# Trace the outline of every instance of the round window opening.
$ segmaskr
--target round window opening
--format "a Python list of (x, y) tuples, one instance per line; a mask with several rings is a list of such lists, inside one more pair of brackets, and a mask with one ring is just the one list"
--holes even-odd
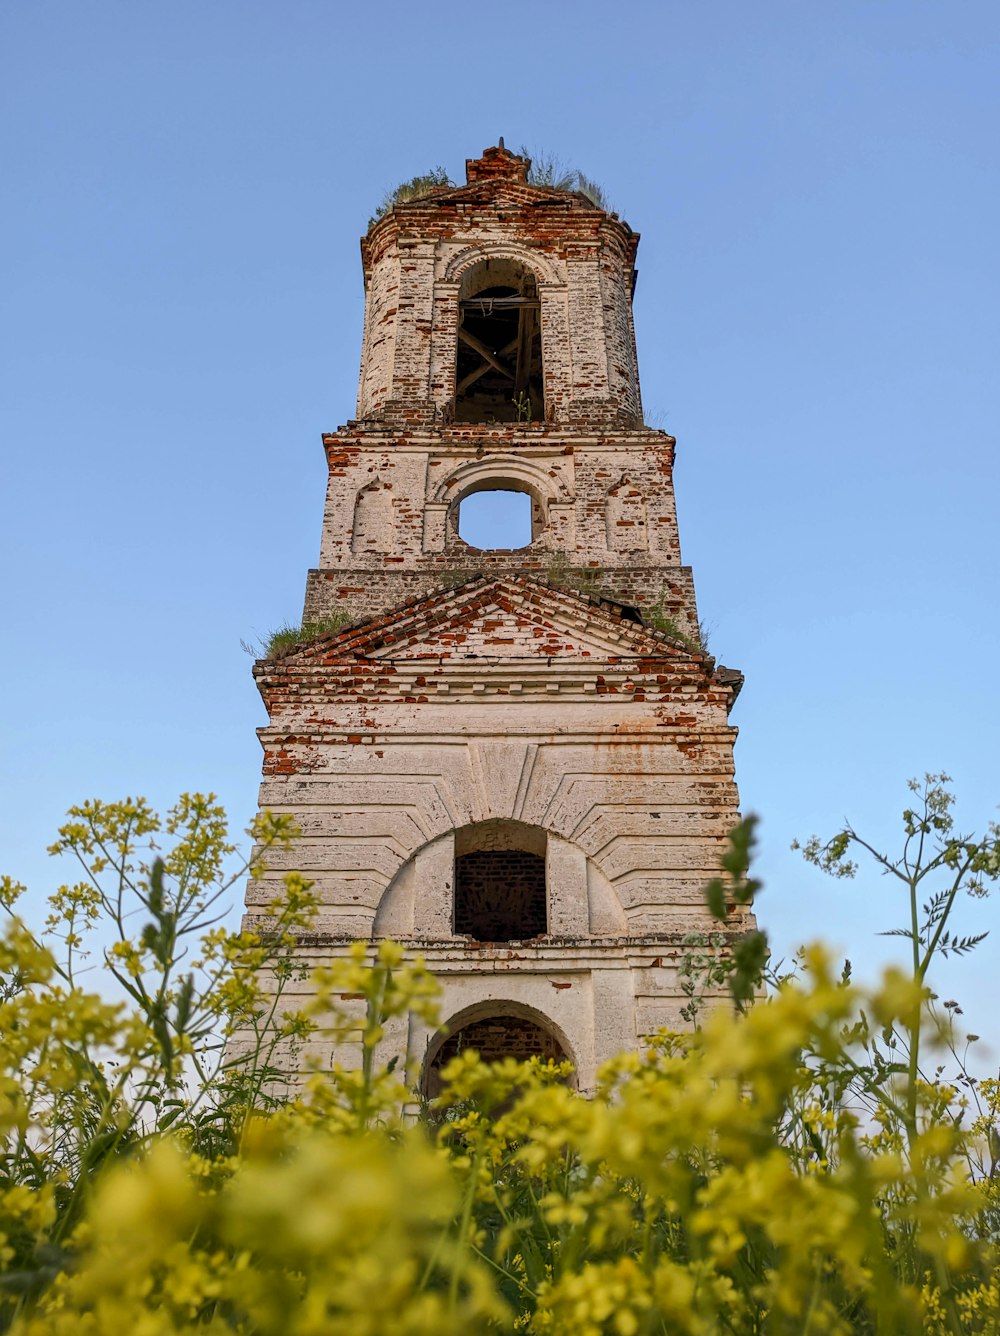
[(528, 493), (507, 489), (498, 489), (487, 491), (478, 491), (462, 499), (458, 509), (458, 535), (465, 543), (480, 550), (511, 550), (529, 546), (533, 537), (532, 499)]

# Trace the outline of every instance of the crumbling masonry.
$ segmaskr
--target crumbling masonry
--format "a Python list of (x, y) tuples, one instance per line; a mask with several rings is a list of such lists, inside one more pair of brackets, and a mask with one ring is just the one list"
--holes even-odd
[[(247, 893), (247, 921), (262, 912), (284, 867), (296, 867), (313, 879), (323, 907), (315, 931), (300, 942), (304, 962), (325, 962), (356, 940), (390, 936), (426, 958), (444, 986), (444, 1028), (387, 1034), (385, 1049), (421, 1053), (424, 1089), (434, 1091), (442, 1061), (466, 1044), (485, 1053), (567, 1055), (587, 1090), (601, 1061), (663, 1027), (681, 1026), (678, 972), (688, 934), (711, 931), (701, 895), (738, 813), (729, 712), (742, 681), (701, 649), (691, 571), (681, 563), (672, 479), (675, 440), (643, 426), (632, 315), (637, 233), (579, 193), (526, 184), (529, 163), (501, 146), (467, 163), (467, 184), (398, 205), (371, 226), (362, 244), (366, 305), (357, 420), (323, 439), (330, 473), (318, 570), (309, 572), (304, 619), (345, 614), (345, 627), (254, 668), (267, 711), (260, 806), (295, 815), (301, 837)], [(530, 497), (532, 541), (516, 550), (477, 551), (459, 537), (459, 508), (472, 492), (515, 491)], [(749, 910), (733, 908), (731, 932), (753, 927)]]

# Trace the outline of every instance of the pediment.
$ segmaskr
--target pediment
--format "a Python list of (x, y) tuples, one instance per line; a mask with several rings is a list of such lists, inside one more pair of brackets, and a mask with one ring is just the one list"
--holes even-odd
[(461, 185), (436, 189), (414, 199), (397, 204), (392, 211), (404, 216), (408, 208), (459, 204), (484, 206), (509, 207), (542, 206), (553, 203), (587, 211), (603, 212), (592, 200), (581, 192), (528, 184), (503, 178), (487, 178)]
[(576, 191), (562, 190), (552, 187), (524, 183), (503, 178), (492, 178), (480, 180), (442, 192), (434, 199), (450, 202), (475, 202), (494, 201), (498, 203), (542, 203), (557, 201), (564, 203), (568, 200), (579, 201), (581, 206), (590, 209), (598, 208), (590, 199)]
[(608, 661), (641, 658), (673, 659), (702, 665), (705, 656), (674, 638), (616, 615), (600, 601), (526, 577), (480, 578), (415, 600), (371, 622), (355, 626), (295, 651), (297, 660), (318, 659), (326, 663), (366, 660), (449, 660), (466, 663), (470, 660)]

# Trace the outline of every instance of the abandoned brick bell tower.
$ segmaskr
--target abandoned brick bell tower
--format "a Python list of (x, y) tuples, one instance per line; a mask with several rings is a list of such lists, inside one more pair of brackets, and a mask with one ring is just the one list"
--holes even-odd
[[(711, 928), (701, 895), (738, 815), (729, 711), (742, 681), (701, 649), (691, 571), (681, 563), (672, 479), (674, 439), (643, 426), (632, 315), (637, 234), (581, 193), (527, 184), (528, 162), (500, 144), (467, 164), (467, 184), (398, 204), (372, 225), (362, 243), (366, 304), (357, 419), (324, 439), (329, 475), (319, 568), (308, 573), (305, 622), (343, 613), (343, 628), (255, 666), (270, 723), (260, 733), (265, 755), (260, 805), (295, 815), (302, 835), (269, 875), (293, 865), (312, 877), (323, 905), (316, 929), (299, 944), (304, 963), (326, 961), (357, 939), (393, 938), (425, 957), (444, 987), (442, 1030), (388, 1033), (385, 1048), (421, 1054), (424, 1090), (435, 1091), (441, 1064), (460, 1046), (474, 1046), (485, 1056), (542, 1054), (571, 1059), (581, 1088), (590, 1089), (599, 1062), (663, 1027), (681, 1027), (678, 969), (686, 934)], [(517, 549), (475, 550), (460, 537), (459, 508), (472, 493), (502, 490), (526, 495), (532, 540)], [(247, 891), (250, 922), (275, 892), (266, 878)], [(747, 909), (733, 909), (732, 932), (753, 926)]]

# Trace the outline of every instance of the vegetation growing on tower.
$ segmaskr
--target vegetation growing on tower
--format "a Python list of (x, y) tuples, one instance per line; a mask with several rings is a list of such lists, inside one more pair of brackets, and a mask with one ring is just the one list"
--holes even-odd
[(369, 221), (369, 226), (388, 213), (398, 204), (409, 202), (424, 197), (439, 188), (455, 185), (445, 168), (439, 165), (422, 174), (417, 175), (386, 191)]
[(555, 155), (544, 150), (533, 153), (524, 146), (519, 150), (520, 156), (532, 160), (527, 179), (529, 184), (567, 191), (579, 191), (598, 207), (610, 211), (610, 205), (603, 187), (578, 169), (568, 167)]
[[(527, 184), (567, 191), (579, 191), (599, 208), (610, 210), (610, 205), (603, 187), (577, 169), (568, 167), (555, 155), (544, 150), (533, 154), (523, 145), (518, 154), (532, 161), (527, 176)], [(369, 227), (398, 205), (420, 199), (443, 187), (451, 187), (456, 184), (443, 166), (439, 165), (402, 182), (386, 191), (368, 222)]]

